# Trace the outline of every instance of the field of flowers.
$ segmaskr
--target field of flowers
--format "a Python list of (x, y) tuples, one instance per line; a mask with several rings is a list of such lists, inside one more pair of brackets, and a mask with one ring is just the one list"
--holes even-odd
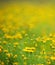
[(39, 4), (27, 2), (20, 2), (18, 3), (8, 3), (0, 4), (0, 65), (55, 65), (55, 5), (53, 4)]

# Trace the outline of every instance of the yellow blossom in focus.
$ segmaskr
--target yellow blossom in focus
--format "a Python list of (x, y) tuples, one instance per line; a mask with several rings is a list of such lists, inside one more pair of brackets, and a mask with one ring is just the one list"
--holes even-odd
[(35, 47), (25, 47), (23, 50), (23, 51), (28, 52), (35, 52)]

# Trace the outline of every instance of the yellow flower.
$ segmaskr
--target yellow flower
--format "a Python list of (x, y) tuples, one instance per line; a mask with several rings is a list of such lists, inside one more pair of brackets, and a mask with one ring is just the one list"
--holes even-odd
[(27, 47), (23, 49), (23, 51), (28, 52), (35, 52), (35, 47)]
[(12, 36), (7, 34), (3, 35), (6, 37), (4, 38), (8, 38), (12, 39), (14, 37)]
[(10, 58), (12, 54), (10, 53), (5, 54), (9, 57), (7, 58)]
[(47, 64), (51, 64), (50, 60), (49, 62), (48, 60)]
[(22, 64), (27, 65), (27, 63), (25, 62)]
[(18, 65), (18, 62), (14, 62), (13, 65)]
[(23, 57), (24, 60), (28, 59), (26, 58), (28, 57)]
[(3, 49), (1, 45), (0, 48), (0, 53), (1, 53)]
[(3, 41), (3, 44), (7, 44), (7, 42), (5, 41)]
[(1, 65), (4, 65), (4, 62), (1, 62)]
[(35, 47), (37, 47), (37, 43), (36, 42)]
[(50, 56), (51, 60), (55, 60), (55, 56), (51, 56), (51, 58)]
[(5, 53), (8, 53), (8, 50), (4, 50)]
[(8, 32), (8, 29), (4, 27), (2, 30), (5, 32)]
[(22, 54), (22, 57), (26, 56)]
[(14, 38), (17, 38), (22, 39), (22, 37), (21, 33), (16, 33), (18, 34), (14, 35)]
[(48, 59), (50, 57), (48, 56), (44, 56), (45, 59)]
[(24, 34), (27, 32), (24, 30), (21, 32)]
[(0, 52), (1, 54), (2, 50), (0, 47)]
[(15, 47), (20, 43), (16, 42), (14, 43), (14, 47)]
[(35, 39), (37, 40), (35, 41), (41, 41), (41, 38), (39, 37)]
[(14, 55), (14, 58), (17, 58), (18, 55)]
[(42, 39), (43, 43), (46, 43), (47, 40), (51, 40), (52, 39), (46, 36), (45, 35)]

